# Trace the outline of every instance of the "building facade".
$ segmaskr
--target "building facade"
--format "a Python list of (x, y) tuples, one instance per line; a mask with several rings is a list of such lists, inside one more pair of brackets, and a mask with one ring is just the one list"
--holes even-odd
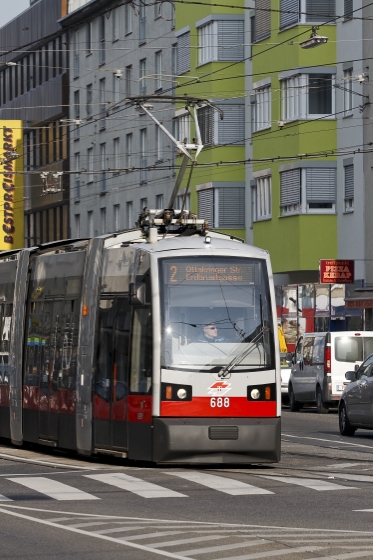
[(0, 120), (23, 120), (24, 137), (23, 148), (25, 165), (24, 170), (24, 183), (25, 247), (50, 241), (67, 238), (69, 234), (69, 167), (68, 154), (69, 146), (68, 131), (65, 120), (68, 116), (69, 91), (68, 62), (68, 33), (63, 31), (58, 22), (63, 14), (64, 0), (31, 0), (30, 8), (11, 21), (0, 30), (0, 49), (3, 53), (0, 59)]
[[(369, 24), (363, 19), (369, 15), (361, 0), (338, 2), (330, 0), (321, 3), (315, 0), (256, 0), (254, 9), (250, 11), (252, 35), (252, 57), (246, 61), (246, 74), (252, 76), (249, 85), (251, 89), (247, 107), (251, 114), (250, 148), (253, 163), (248, 173), (251, 189), (251, 205), (250, 222), (253, 243), (270, 251), (278, 293), (278, 314), (293, 321), (293, 340), (299, 330), (341, 330), (347, 328), (364, 328), (370, 321), (363, 309), (344, 307), (345, 297), (350, 298), (354, 289), (373, 282), (369, 214), (372, 203), (369, 187), (372, 163), (369, 148), (371, 110), (369, 102), (369, 72), (364, 57), (369, 57), (369, 43), (363, 39), (369, 36)], [(351, 259), (355, 261), (355, 286), (345, 288), (339, 285), (325, 286), (319, 284), (319, 259)], [(312, 30), (328, 39), (327, 43), (310, 49), (302, 48), (301, 43), (310, 37)], [(311, 302), (306, 311), (302, 303), (305, 297)], [(343, 307), (333, 304), (333, 297), (343, 302)]]
[[(174, 146), (147, 115), (137, 112), (128, 98), (152, 94), (160, 96), (173, 89), (172, 63), (174, 39), (174, 12), (172, 3), (146, 5), (142, 3), (138, 6), (131, 2), (69, 0), (67, 14), (60, 23), (70, 33), (70, 154), (71, 188), (70, 215), (72, 237), (92, 236), (127, 228), (133, 228), (143, 207), (163, 209), (167, 205), (175, 179)], [(175, 108), (172, 103), (154, 103), (154, 116), (171, 131)]]
[[(235, 3), (236, 9), (215, 6), (213, 2), (205, 2), (200, 5), (194, 5), (192, 10), (188, 5), (176, 3), (176, 59), (175, 63), (176, 91), (182, 95), (186, 94), (208, 100), (219, 110), (207, 105), (198, 109), (198, 118), (204, 149), (197, 160), (200, 166), (195, 169), (192, 177), (190, 193), (190, 205), (192, 212), (207, 220), (211, 227), (244, 238), (246, 237), (246, 220), (248, 199), (245, 178), (245, 92), (244, 63), (246, 44), (249, 38), (243, 9), (244, 3), (240, 0)], [(179, 140), (186, 138), (190, 141), (195, 135), (195, 127), (185, 108), (181, 104), (176, 108), (174, 130)]]

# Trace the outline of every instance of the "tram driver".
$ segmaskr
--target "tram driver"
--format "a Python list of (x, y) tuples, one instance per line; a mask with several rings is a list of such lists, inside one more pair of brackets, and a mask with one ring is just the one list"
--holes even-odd
[(226, 339), (220, 336), (218, 332), (218, 327), (214, 321), (209, 319), (205, 322), (203, 326), (202, 331), (199, 336), (195, 342), (204, 343), (219, 343), (226, 342)]

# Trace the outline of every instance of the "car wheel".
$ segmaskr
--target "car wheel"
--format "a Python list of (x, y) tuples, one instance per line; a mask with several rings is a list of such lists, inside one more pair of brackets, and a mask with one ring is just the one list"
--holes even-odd
[(316, 396), (317, 412), (320, 414), (327, 414), (329, 410), (329, 406), (323, 401), (322, 396), (321, 388), (319, 387), (318, 386)]
[(301, 409), (303, 405), (298, 401), (296, 401), (293, 388), (291, 384), (289, 387), (289, 406), (291, 411), (293, 412), (297, 412)]
[(356, 429), (352, 427), (349, 421), (347, 414), (346, 407), (344, 402), (341, 402), (339, 409), (339, 427), (341, 435), (350, 436), (354, 435)]

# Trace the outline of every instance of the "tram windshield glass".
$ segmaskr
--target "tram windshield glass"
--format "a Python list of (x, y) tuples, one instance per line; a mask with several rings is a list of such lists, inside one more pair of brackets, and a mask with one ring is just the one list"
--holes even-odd
[(177, 258), (162, 259), (160, 263), (161, 291), (162, 337), (161, 364), (163, 368), (199, 371), (219, 371), (223, 368), (227, 368), (231, 371), (247, 371), (274, 369), (274, 336), (272, 312), (267, 269), (265, 261), (257, 259), (212, 256), (208, 257), (189, 256)]

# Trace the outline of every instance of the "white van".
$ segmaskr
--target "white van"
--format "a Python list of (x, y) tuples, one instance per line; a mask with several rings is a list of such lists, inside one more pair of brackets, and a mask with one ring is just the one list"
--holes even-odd
[(302, 408), (304, 403), (316, 403), (318, 412), (323, 414), (327, 413), (331, 406), (337, 406), (343, 391), (348, 382), (345, 378), (345, 373), (354, 369), (356, 365), (360, 365), (369, 354), (373, 353), (373, 331), (352, 332), (346, 331), (344, 332), (306, 333), (299, 337), (293, 357), (293, 362), (289, 380), (289, 402), (290, 410), (294, 412)]

